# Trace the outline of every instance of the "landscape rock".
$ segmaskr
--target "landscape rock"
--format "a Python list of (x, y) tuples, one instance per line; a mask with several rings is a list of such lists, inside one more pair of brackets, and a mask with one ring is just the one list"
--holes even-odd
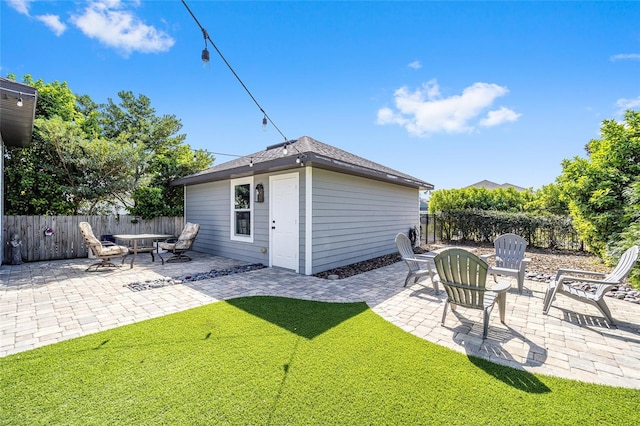
[(260, 269), (267, 267), (262, 264), (250, 264), (219, 270), (211, 270), (207, 272), (203, 272), (192, 274), (187, 274), (177, 277), (165, 277), (154, 280), (147, 280), (143, 282), (136, 282), (124, 285), (133, 291), (141, 291), (189, 282), (215, 278), (228, 275), (247, 272)]

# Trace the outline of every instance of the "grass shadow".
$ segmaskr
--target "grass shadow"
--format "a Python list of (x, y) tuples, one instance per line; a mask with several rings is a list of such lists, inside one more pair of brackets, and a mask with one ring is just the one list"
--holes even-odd
[(312, 339), (333, 328), (345, 321), (369, 309), (368, 305), (364, 302), (350, 303), (345, 303), (337, 310), (336, 303), (332, 303), (295, 299), (287, 299), (291, 302), (284, 304), (271, 302), (287, 298), (271, 296), (254, 296), (227, 300), (226, 303), (280, 327), (306, 339)]
[(551, 389), (548, 387), (534, 375), (526, 371), (500, 365), (474, 356), (468, 355), (469, 361), (489, 375), (516, 389), (529, 393), (540, 394), (551, 392)]

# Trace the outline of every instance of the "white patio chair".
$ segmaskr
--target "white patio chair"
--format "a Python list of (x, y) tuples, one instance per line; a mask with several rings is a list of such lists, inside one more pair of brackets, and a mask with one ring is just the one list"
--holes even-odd
[(527, 264), (532, 260), (525, 257), (525, 252), (527, 245), (527, 241), (523, 238), (516, 234), (508, 233), (499, 236), (494, 240), (495, 254), (481, 256), (482, 259), (488, 263), (490, 258), (495, 257), (495, 266), (490, 267), (495, 281), (497, 281), (497, 274), (503, 275), (517, 277), (518, 291), (522, 292)]
[(410, 279), (413, 279), (415, 284), (424, 277), (430, 277), (435, 293), (439, 293), (438, 278), (432, 266), (434, 266), (432, 258), (418, 255), (414, 253), (410, 239), (403, 233), (399, 233), (395, 238), (395, 242), (398, 250), (403, 260), (406, 264), (409, 270), (405, 280), (404, 286), (406, 287)]
[(436, 255), (434, 261), (439, 278), (447, 294), (447, 299), (444, 306), (441, 325), (444, 325), (448, 306), (454, 312), (458, 306), (466, 308), (483, 310), (483, 339), (487, 338), (489, 317), (496, 301), (499, 302), (501, 323), (505, 323), (505, 304), (506, 292), (511, 285), (508, 283), (499, 285), (499, 290), (493, 291), (486, 288), (486, 281), (488, 270), (488, 264), (476, 255), (466, 250), (458, 248), (449, 248)]
[[(621, 282), (629, 273), (638, 259), (639, 247), (636, 245), (628, 249), (621, 257), (617, 265), (610, 274), (605, 274), (597, 272), (566, 269), (562, 269), (558, 270), (555, 278), (550, 284), (545, 295), (543, 306), (543, 313), (548, 314), (550, 308), (558, 293), (563, 294), (573, 299), (595, 306), (604, 316), (612, 326), (614, 323), (610, 310), (605, 301), (604, 296), (611, 288), (620, 284)], [(590, 287), (595, 287), (595, 292), (586, 291), (583, 287), (586, 283)], [(597, 277), (600, 279), (594, 278), (587, 278), (585, 276)]]

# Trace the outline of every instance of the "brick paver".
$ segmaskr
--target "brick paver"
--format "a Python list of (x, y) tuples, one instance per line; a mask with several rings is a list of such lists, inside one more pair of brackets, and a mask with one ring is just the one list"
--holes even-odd
[(547, 284), (527, 280), (522, 294), (517, 293), (515, 280), (507, 296), (507, 324), (500, 324), (497, 310), (491, 314), (488, 338), (482, 341), (481, 312), (463, 309), (447, 314), (445, 325), (440, 325), (445, 293), (435, 294), (428, 280), (403, 288), (406, 266), (402, 262), (342, 280), (329, 281), (272, 268), (135, 292), (124, 286), (135, 281), (153, 280), (241, 265), (241, 261), (196, 253), (191, 263), (161, 265), (142, 255), (132, 270), (126, 266), (105, 272), (87, 273), (88, 259), (42, 262), (0, 267), (0, 357), (28, 350), (49, 344), (230, 298), (255, 295), (270, 295), (333, 302), (364, 301), (379, 315), (402, 329), (419, 337), (460, 352), (531, 372), (596, 383), (640, 389), (640, 305), (607, 298), (617, 327), (610, 327), (595, 308), (559, 295), (548, 315), (542, 315), (542, 301)]

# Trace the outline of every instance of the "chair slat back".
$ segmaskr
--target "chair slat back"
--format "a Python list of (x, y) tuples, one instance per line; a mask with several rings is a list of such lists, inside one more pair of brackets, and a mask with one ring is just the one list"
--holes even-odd
[(395, 241), (398, 251), (403, 259), (406, 263), (412, 272), (420, 270), (420, 265), (418, 262), (407, 260), (415, 257), (410, 240), (404, 233), (400, 233), (396, 235)]
[(499, 236), (494, 240), (494, 245), (496, 253), (496, 266), (499, 267), (514, 269), (518, 269), (520, 263), (524, 258), (527, 245), (527, 241), (519, 235), (511, 233), (507, 233)]
[(638, 259), (639, 253), (639, 247), (635, 245), (626, 250), (623, 254), (620, 259), (618, 263), (614, 269), (611, 273), (607, 275), (603, 281), (608, 282), (619, 282), (625, 278), (629, 273), (635, 264)]
[(488, 267), (487, 263), (474, 254), (462, 249), (451, 248), (444, 250), (435, 256), (434, 260), (441, 282), (444, 286), (450, 303), (466, 307), (478, 309), (483, 309), (483, 305), (487, 274)]

